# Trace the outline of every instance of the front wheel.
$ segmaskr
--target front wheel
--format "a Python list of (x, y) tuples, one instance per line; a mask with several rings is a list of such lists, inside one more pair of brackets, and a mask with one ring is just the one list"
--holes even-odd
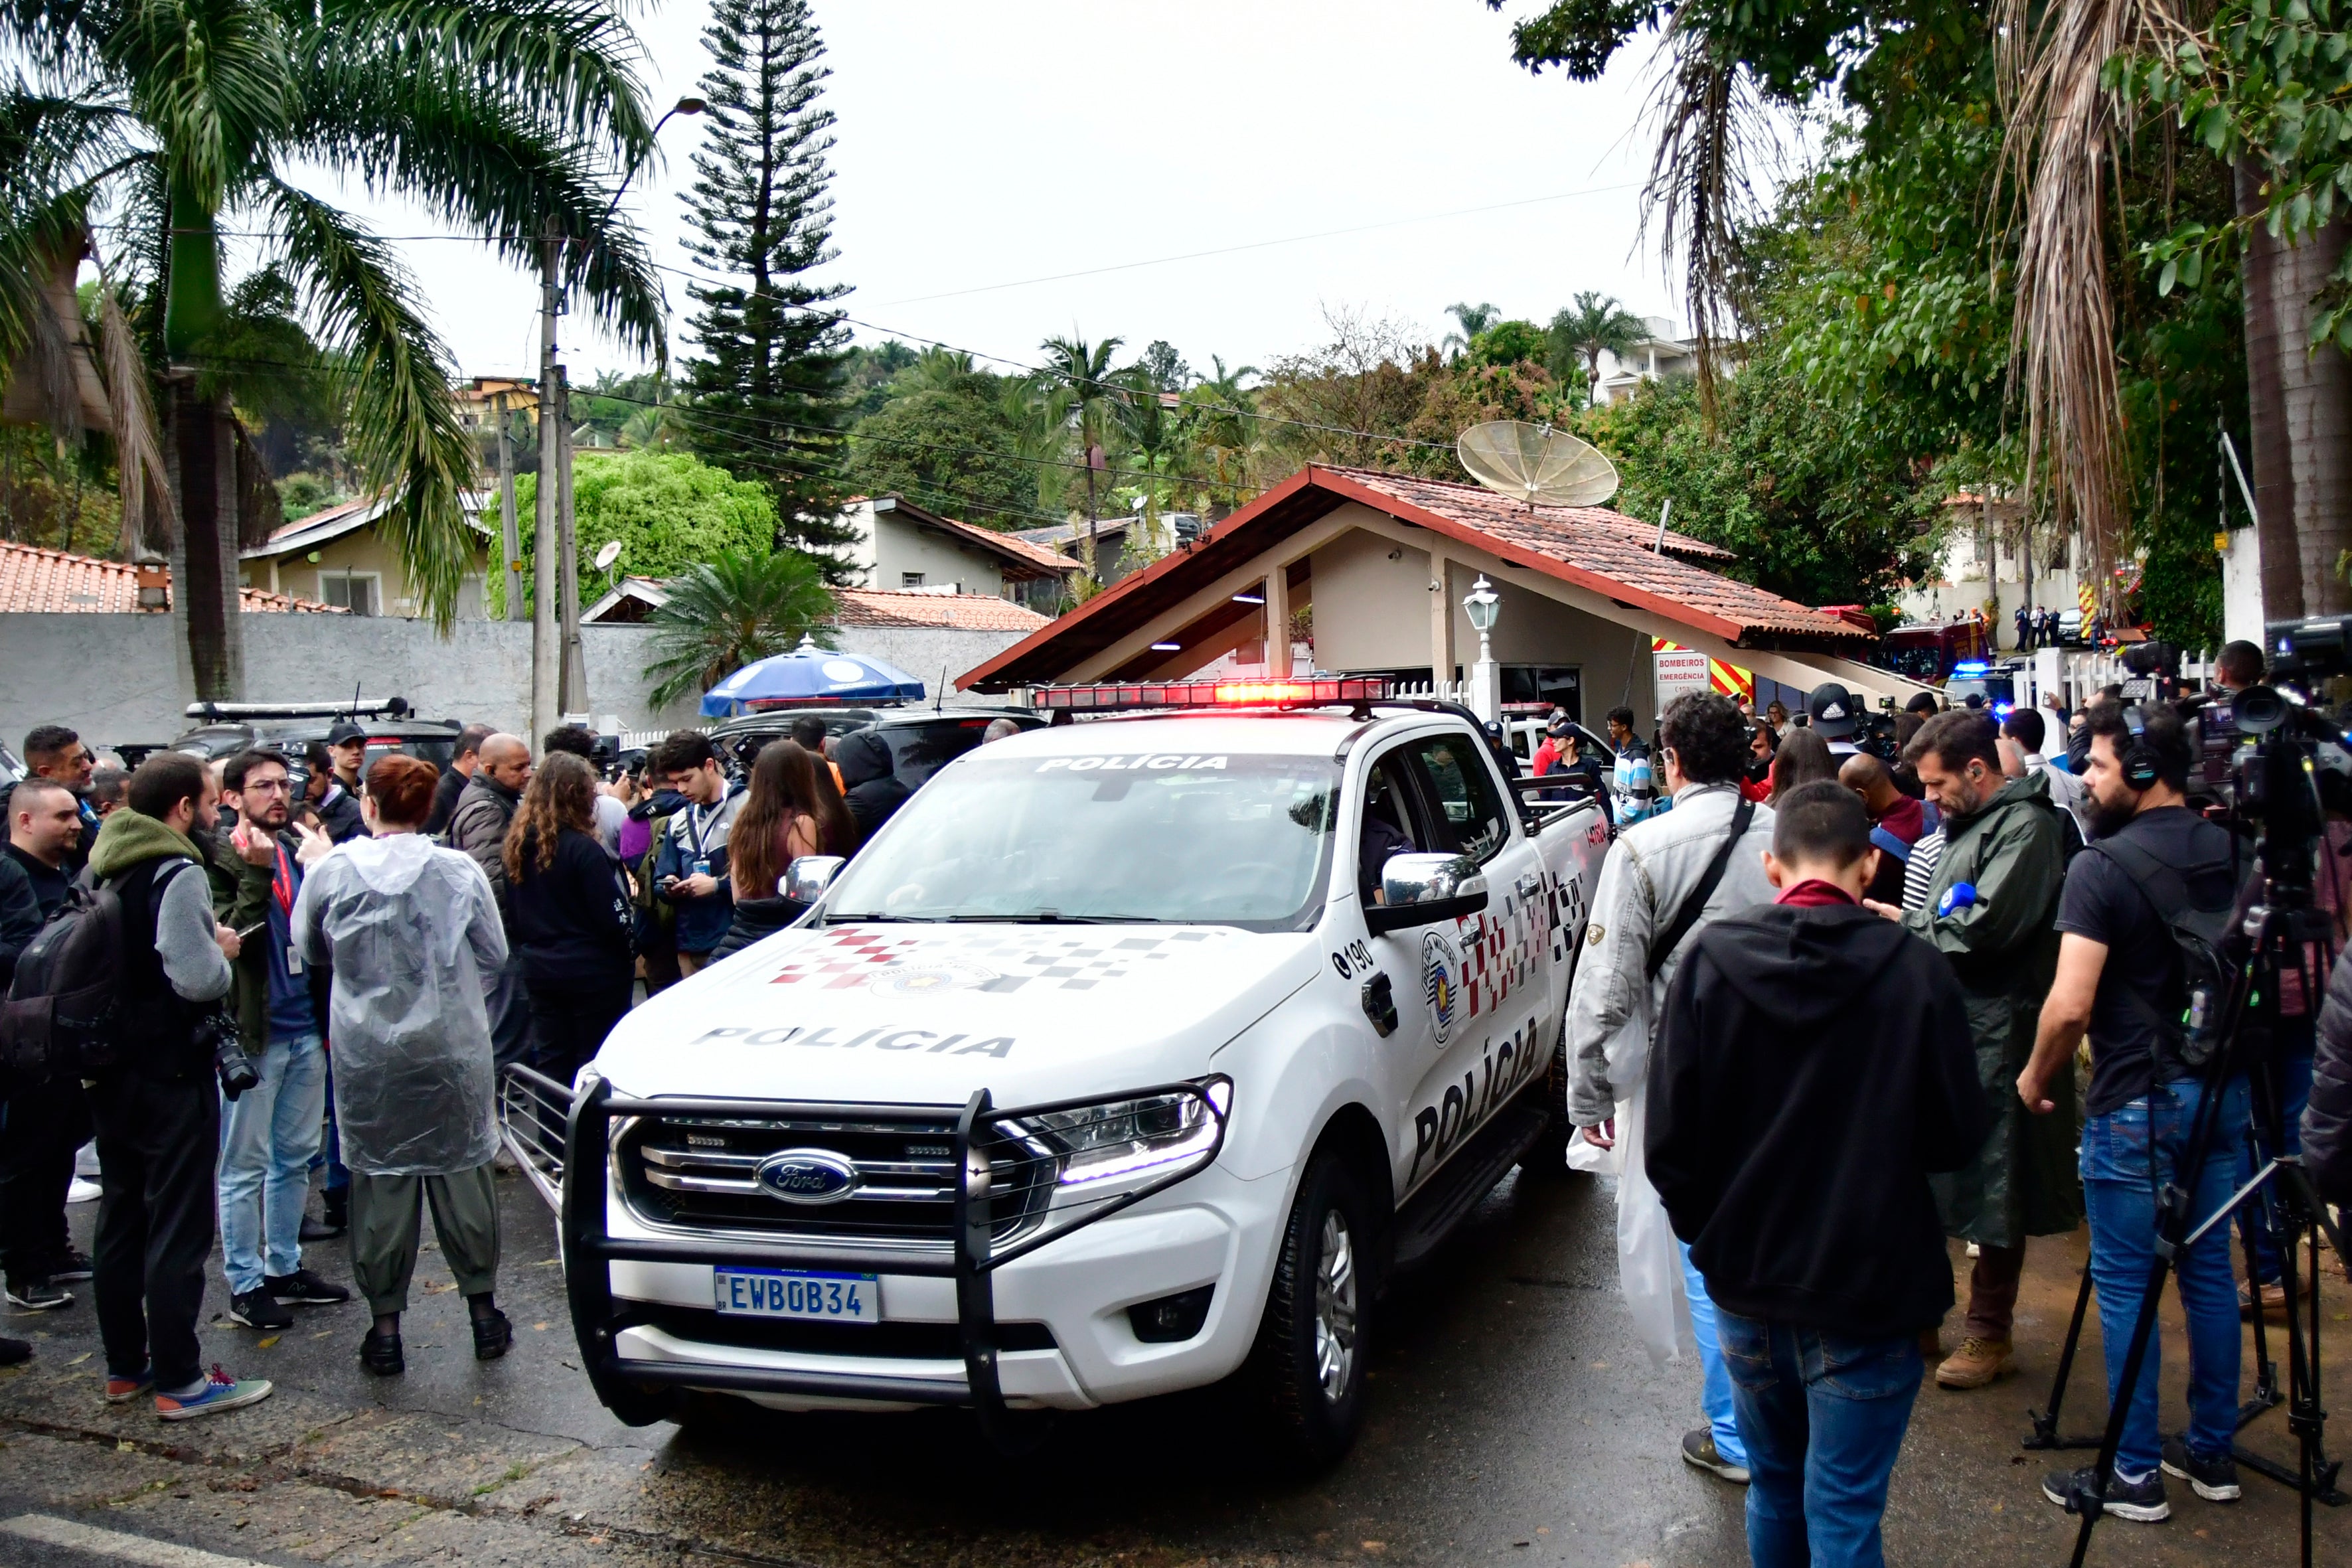
[(1335, 1461), (1349, 1448), (1362, 1423), (1372, 1283), (1366, 1271), (1374, 1250), (1370, 1213), (1360, 1184), (1342, 1160), (1326, 1151), (1311, 1160), (1289, 1216), (1248, 1373), (1268, 1415), (1278, 1458), (1299, 1469), (1318, 1469)]

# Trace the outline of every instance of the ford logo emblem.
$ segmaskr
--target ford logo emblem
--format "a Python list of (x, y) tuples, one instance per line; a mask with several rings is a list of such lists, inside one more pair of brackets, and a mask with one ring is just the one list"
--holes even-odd
[(756, 1172), (757, 1184), (766, 1194), (786, 1202), (803, 1205), (827, 1205), (850, 1197), (860, 1185), (860, 1173), (855, 1163), (828, 1150), (803, 1149), (781, 1151), (762, 1161)]

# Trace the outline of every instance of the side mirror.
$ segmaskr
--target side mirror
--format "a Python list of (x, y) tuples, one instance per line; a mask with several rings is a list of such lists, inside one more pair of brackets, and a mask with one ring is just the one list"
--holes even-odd
[(1391, 856), (1384, 864), (1381, 874), (1382, 902), (1365, 907), (1366, 924), (1374, 935), (1469, 915), (1486, 909), (1489, 900), (1486, 880), (1475, 861), (1461, 855), (1412, 853)]
[(828, 888), (846, 862), (845, 858), (830, 856), (803, 856), (792, 860), (782, 879), (781, 892), (787, 899), (804, 903), (814, 903)]

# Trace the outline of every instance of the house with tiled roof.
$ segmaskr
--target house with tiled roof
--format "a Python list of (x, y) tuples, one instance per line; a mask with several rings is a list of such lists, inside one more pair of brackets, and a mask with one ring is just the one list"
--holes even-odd
[[(1914, 684), (1862, 662), (1876, 639), (1843, 616), (1785, 599), (1726, 574), (1729, 552), (1603, 507), (1530, 506), (1478, 486), (1312, 464), (1232, 515), (957, 679), (961, 688), (994, 693), (1044, 682), (1174, 679), (1208, 669), (1288, 675), (1303, 668), (1381, 675), (1409, 683), (1461, 681), (1481, 647), (1462, 603), (1482, 576), (1501, 599), (1490, 642), (1504, 699), (1562, 707), (1591, 726), (1622, 702), (1646, 730), (1656, 712), (1653, 660), (1661, 641), (1801, 689), (1834, 679), (1870, 698), (1906, 699)], [(1292, 639), (1303, 624), (1306, 652)]]
[[(413, 617), (422, 615), (422, 600), (393, 541), (377, 529), (390, 506), (387, 494), (352, 499), (280, 524), (259, 544), (240, 550), (240, 569), (247, 586), (287, 595), (302, 594), (358, 615)], [(456, 614), (460, 620), (484, 618), (486, 574), (494, 563), (492, 518), (486, 522), (480, 513), (493, 499), (485, 493), (468, 493), (462, 503), (476, 542), (461, 577)]]
[(852, 499), (840, 518), (856, 536), (844, 552), (862, 588), (887, 591), (922, 590), (1014, 599), (1049, 612), (1058, 607), (1079, 563), (1045, 545), (943, 516), (895, 493)]
[[(170, 608), (170, 572), (162, 564), (142, 566), (0, 541), (0, 614), (132, 613), (166, 614)], [(341, 613), (337, 605), (247, 587), (240, 591), (241, 607), (246, 613)]]

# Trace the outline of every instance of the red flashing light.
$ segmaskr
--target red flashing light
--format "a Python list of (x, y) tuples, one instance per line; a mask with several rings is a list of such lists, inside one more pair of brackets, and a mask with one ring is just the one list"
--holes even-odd
[(1029, 700), (1032, 709), (1100, 711), (1174, 709), (1316, 706), (1374, 701), (1387, 696), (1385, 680), (1375, 678), (1116, 683), (1031, 688)]

